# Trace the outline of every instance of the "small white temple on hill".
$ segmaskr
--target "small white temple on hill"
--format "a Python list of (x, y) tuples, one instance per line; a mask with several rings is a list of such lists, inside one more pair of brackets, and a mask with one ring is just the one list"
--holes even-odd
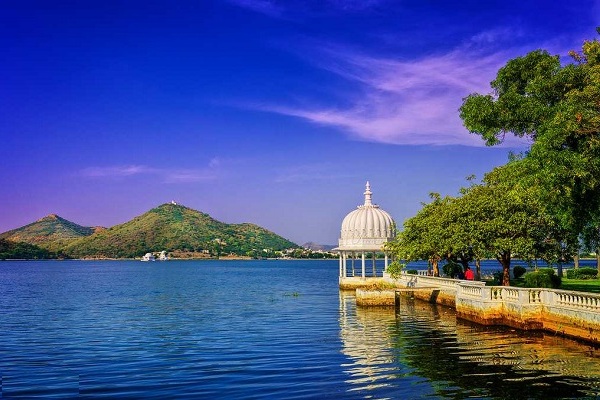
[[(395, 224), (391, 216), (377, 205), (372, 203), (372, 192), (368, 181), (366, 187), (364, 204), (359, 206), (345, 217), (342, 223), (339, 244), (336, 249), (339, 253), (339, 274), (340, 278), (360, 276), (361, 278), (382, 276), (389, 263), (388, 253), (383, 250), (384, 244), (395, 237)], [(377, 253), (384, 253), (384, 262), (383, 269), (376, 269), (376, 259)], [(372, 259), (370, 271), (367, 272), (366, 259), (366, 253), (371, 253)], [(361, 260), (361, 270), (359, 275), (355, 269), (357, 257)]]

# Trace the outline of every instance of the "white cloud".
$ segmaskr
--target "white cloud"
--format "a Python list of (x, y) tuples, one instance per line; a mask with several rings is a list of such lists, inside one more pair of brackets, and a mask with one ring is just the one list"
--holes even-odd
[(178, 169), (158, 168), (142, 165), (126, 165), (102, 167), (90, 167), (82, 169), (79, 173), (79, 175), (90, 178), (128, 178), (139, 175), (149, 175), (154, 179), (158, 179), (165, 183), (184, 183), (205, 181), (216, 179), (218, 174), (218, 169), (220, 165), (219, 160), (215, 158), (210, 161), (207, 167), (195, 169)]
[(124, 177), (142, 174), (146, 174), (155, 173), (156, 169), (152, 168), (142, 165), (120, 165), (122, 166), (99, 167), (90, 167), (86, 168), (81, 171), (81, 175), (89, 177)]
[[(445, 52), (411, 59), (372, 56), (352, 49), (331, 45), (314, 46), (311, 59), (318, 67), (335, 74), (347, 81), (356, 95), (340, 97), (340, 102), (346, 106), (312, 106), (288, 104), (264, 104), (252, 107), (265, 111), (298, 117), (315, 123), (338, 128), (354, 139), (381, 143), (405, 145), (452, 145), (485, 146), (479, 136), (469, 134), (458, 115), (464, 97), (473, 92), (490, 93), (490, 83), (495, 77), (498, 70), (510, 59), (524, 54), (536, 47), (515, 47), (504, 50), (495, 50), (503, 36), (508, 34), (508, 29), (496, 29), (480, 33), (458, 47)], [(506, 145), (524, 146), (523, 140), (507, 138)], [(311, 104), (310, 99), (304, 99), (303, 104)]]

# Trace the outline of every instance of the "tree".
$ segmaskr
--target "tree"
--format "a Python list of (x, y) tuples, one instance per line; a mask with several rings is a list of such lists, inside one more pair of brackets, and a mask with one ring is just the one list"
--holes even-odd
[(515, 256), (525, 260), (531, 260), (537, 257), (546, 258), (555, 248), (545, 244), (564, 242), (553, 218), (548, 214), (540, 201), (537, 187), (523, 185), (520, 177), (522, 165), (520, 160), (514, 160), (506, 165), (495, 169), (486, 175), (482, 184), (474, 185), (463, 191), (463, 195), (457, 202), (456, 206), (461, 220), (465, 221), (465, 237), (470, 238), (470, 242), (464, 242), (463, 246), (468, 243), (477, 258), (492, 254), (501, 264), (503, 271), (502, 285), (510, 285), (510, 269), (511, 259)]
[(600, 42), (594, 40), (585, 42), (580, 53), (570, 52), (573, 62), (563, 66), (558, 56), (552, 56), (546, 51), (538, 50), (510, 61), (498, 71), (497, 77), (491, 84), (492, 94), (472, 94), (464, 99), (460, 111), (464, 124), (470, 132), (480, 135), (487, 145), (494, 145), (502, 142), (507, 133), (531, 139), (532, 145), (520, 164), (528, 173), (520, 176), (523, 186), (531, 185), (540, 189), (537, 195), (547, 214), (552, 215), (557, 224), (556, 230), (563, 236), (568, 230), (568, 242), (551, 244), (562, 248), (561, 252), (570, 247), (574, 237), (582, 235), (584, 243), (599, 248), (600, 238)]
[(464, 270), (470, 261), (476, 260), (478, 276), (480, 273), (479, 259), (491, 257), (496, 258), (502, 266), (503, 272), (502, 285), (510, 285), (510, 267), (512, 258), (516, 256), (526, 260), (542, 258), (550, 262), (565, 255), (565, 243), (569, 243), (568, 238), (540, 201), (539, 187), (525, 185), (522, 176), (527, 172), (523, 160), (516, 157), (506, 165), (495, 169), (485, 176), (483, 182), (461, 190), (461, 197), (441, 197), (437, 194), (432, 194), (433, 201), (422, 208), (416, 215), (405, 222), (403, 231), (398, 234), (396, 239), (388, 244), (388, 249), (394, 252), (397, 258), (407, 260), (428, 259), (434, 267), (434, 275), (439, 276), (438, 262), (444, 259), (451, 265), (462, 264)]
[(397, 259), (408, 261), (421, 260), (428, 260), (432, 267), (434, 276), (439, 276), (439, 261), (445, 257), (443, 246), (443, 228), (444, 224), (443, 217), (443, 210), (450, 200), (449, 198), (441, 198), (436, 192), (429, 195), (434, 200), (428, 204), (423, 204), (423, 208), (413, 217), (405, 221), (402, 232), (401, 230), (394, 240), (386, 244), (386, 249), (394, 253)]

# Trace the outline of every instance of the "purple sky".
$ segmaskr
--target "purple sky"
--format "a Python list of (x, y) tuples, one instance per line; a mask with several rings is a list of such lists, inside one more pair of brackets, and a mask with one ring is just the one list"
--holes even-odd
[(539, 48), (565, 56), (570, 49), (579, 50), (584, 39), (596, 38), (595, 27), (600, 25), (600, 1), (435, 1), (335, 0), (301, 1), (244, 0), (212, 1), (47, 1), (5, 0), (0, 3), (0, 232), (22, 226), (53, 212), (79, 224), (110, 226), (124, 222), (172, 199), (227, 223), (254, 222), (300, 244), (309, 241), (336, 244), (343, 217), (363, 201), (364, 182), (370, 180), (374, 199), (400, 223), (416, 213), (431, 191), (454, 195), (472, 173), (479, 176), (507, 161), (508, 151), (526, 149), (527, 141), (511, 139), (504, 147), (488, 148), (462, 127), (457, 111), (463, 97), (472, 92), (486, 93), (497, 70), (509, 59)]

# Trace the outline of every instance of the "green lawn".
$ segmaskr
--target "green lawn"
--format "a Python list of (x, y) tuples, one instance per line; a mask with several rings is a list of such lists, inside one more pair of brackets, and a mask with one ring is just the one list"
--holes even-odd
[(600, 279), (584, 280), (567, 279), (563, 278), (562, 283), (560, 289), (565, 290), (581, 291), (584, 292), (600, 293)]
[[(579, 280), (562, 278), (562, 283), (560, 289), (563, 290), (568, 290), (586, 292), (596, 293), (600, 293), (600, 279), (584, 280)], [(511, 286), (518, 287), (524, 287), (524, 281), (523, 277), (518, 279), (511, 279)], [(486, 285), (489, 286), (497, 285), (497, 283), (490, 281), (486, 281)]]

